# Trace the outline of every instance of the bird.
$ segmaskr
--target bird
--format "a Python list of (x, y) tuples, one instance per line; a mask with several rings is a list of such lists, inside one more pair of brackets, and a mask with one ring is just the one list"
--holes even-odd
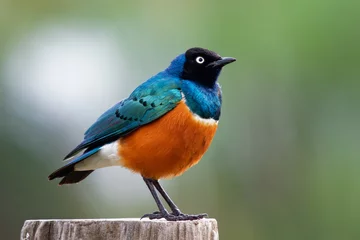
[[(213, 51), (198, 47), (193, 47), (173, 59), (168, 67), (141, 84), (126, 98), (116, 104), (101, 115), (89, 128), (85, 133), (83, 141), (70, 152), (65, 158), (68, 162), (48, 176), (49, 181), (60, 177), (59, 185), (78, 183), (86, 178), (96, 169), (114, 166), (121, 166), (141, 175), (159, 210), (145, 215), (141, 218), (158, 219), (165, 219), (169, 221), (194, 220), (204, 218), (208, 214), (184, 214), (169, 196), (159, 182), (160, 179), (177, 177), (182, 174), (191, 167), (198, 163), (209, 147), (216, 132), (221, 113), (222, 97), (222, 91), (218, 81), (219, 74), (224, 66), (237, 60), (231, 57), (222, 57)], [(159, 197), (159, 192), (171, 211), (164, 207)]]

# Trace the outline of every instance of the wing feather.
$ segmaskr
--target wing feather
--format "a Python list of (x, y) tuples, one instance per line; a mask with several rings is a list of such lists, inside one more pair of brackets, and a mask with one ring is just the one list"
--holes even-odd
[(179, 85), (176, 81), (169, 81), (169, 79), (155, 79), (152, 81), (148, 81), (138, 87), (130, 96), (130, 97), (121, 101), (108, 110), (98, 118), (96, 122), (85, 132), (84, 140), (64, 158), (67, 159), (84, 149), (90, 150), (101, 146), (108, 143), (112, 142), (144, 125), (153, 121), (175, 108), (177, 104), (181, 101), (182, 96)]

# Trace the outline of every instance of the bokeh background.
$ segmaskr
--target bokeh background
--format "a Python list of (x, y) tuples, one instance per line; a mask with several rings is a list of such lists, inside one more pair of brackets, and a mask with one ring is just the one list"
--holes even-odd
[(129, 94), (138, 84), (167, 66), (173, 57), (194, 46), (206, 47), (226, 56), (236, 57), (238, 61), (225, 68), (220, 79), (224, 95), (222, 117), (218, 131), (211, 148), (201, 162), (179, 178), (162, 181), (169, 193), (184, 212), (193, 213), (205, 212), (218, 220), (221, 239), (245, 239), (250, 240), (277, 239), (360, 239), (360, 27), (360, 1), (313, 0), (295, 1), (106, 1), (84, 0), (75, 1), (13, 0), (0, 0), (0, 147), (1, 155), (0, 194), (0, 225), (1, 239), (18, 239), (24, 219), (45, 218), (94, 218), (139, 217), (157, 208), (140, 177), (123, 168), (111, 168), (99, 170), (80, 184), (58, 187), (56, 182), (48, 182), (47, 175), (63, 164), (62, 159), (82, 138), (82, 134), (102, 112)]

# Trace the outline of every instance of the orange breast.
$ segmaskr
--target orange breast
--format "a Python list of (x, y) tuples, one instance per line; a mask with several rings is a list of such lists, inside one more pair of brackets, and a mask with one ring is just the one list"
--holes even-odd
[(138, 173), (147, 178), (157, 179), (176, 176), (181, 174), (199, 161), (208, 148), (215, 134), (217, 127), (217, 122), (213, 121), (202, 121), (195, 118), (183, 101), (177, 107), (159, 119), (142, 127), (125, 137), (119, 140), (119, 155), (121, 158), (121, 165)]

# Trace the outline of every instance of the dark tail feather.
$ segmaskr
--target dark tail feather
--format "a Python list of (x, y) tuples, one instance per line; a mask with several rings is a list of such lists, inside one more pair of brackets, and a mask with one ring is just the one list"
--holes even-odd
[(77, 183), (81, 181), (87, 177), (87, 176), (93, 172), (93, 170), (85, 171), (74, 171), (74, 165), (65, 166), (57, 170), (51, 174), (49, 175), (48, 179), (51, 180), (56, 179), (54, 178), (59, 178), (63, 177), (64, 178), (60, 181), (59, 185), (68, 184)]
[(74, 166), (78, 163), (84, 160), (92, 155), (96, 153), (101, 149), (97, 148), (84, 152), (84, 154), (76, 158), (61, 168), (55, 171), (51, 174), (48, 177), (49, 180), (52, 180), (56, 178), (64, 178), (60, 181), (59, 185), (76, 183), (81, 181), (86, 178), (89, 174), (93, 172), (93, 170), (81, 171), (74, 171)]
[(55, 171), (48, 176), (48, 179), (51, 180), (56, 179), (54, 178), (59, 178), (67, 176), (69, 174), (74, 171), (74, 165), (66, 165), (61, 168)]
[(90, 170), (88, 171), (75, 171), (71, 172), (67, 175), (60, 181), (59, 185), (70, 184), (77, 183), (83, 180), (90, 174), (95, 170)]

